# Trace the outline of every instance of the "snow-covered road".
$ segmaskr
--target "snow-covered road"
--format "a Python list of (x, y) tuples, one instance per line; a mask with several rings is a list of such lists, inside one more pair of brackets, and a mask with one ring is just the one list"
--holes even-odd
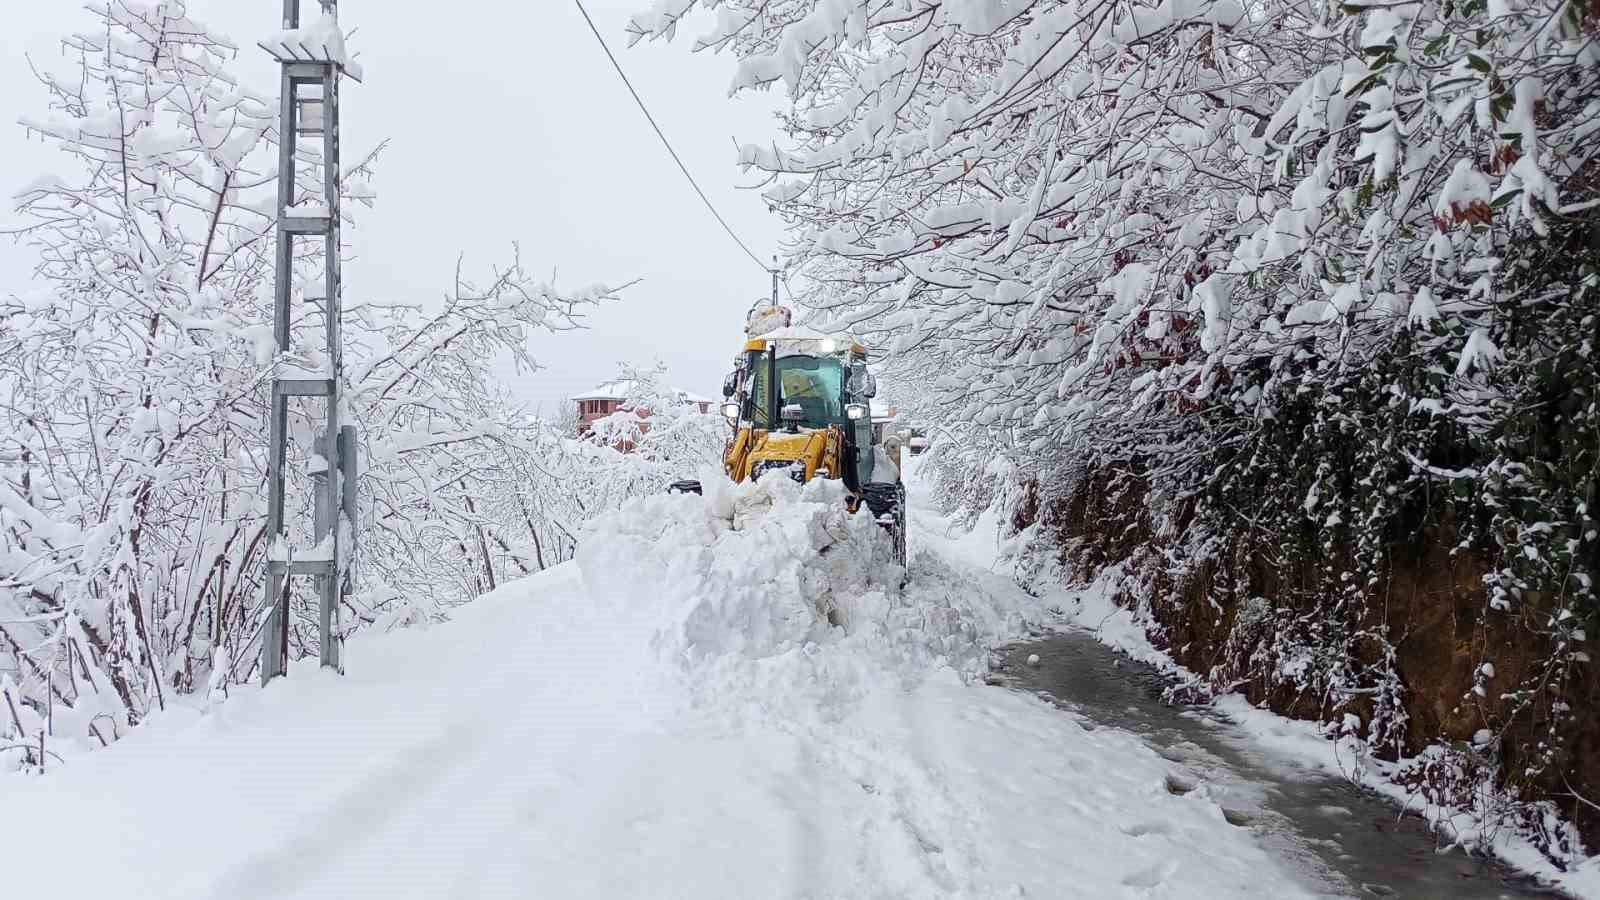
[(602, 524), (605, 541), (590, 539), (579, 561), (504, 588), (431, 627), (354, 639), (343, 678), (303, 665), (266, 690), (244, 689), (214, 708), (172, 710), (116, 745), (44, 777), (0, 780), (6, 895), (21, 897), (188, 898), (819, 897), (1295, 897), (1316, 893), (1202, 796), (1168, 790), (1169, 763), (1137, 738), (1113, 728), (1090, 731), (1036, 699), (980, 683), (986, 645), (1018, 632), (1031, 599), (961, 558), (978, 545), (946, 540), (927, 509), (914, 515), (915, 575), (904, 593), (856, 571), (884, 547), (837, 516), (825, 491), (788, 489), (653, 499)]

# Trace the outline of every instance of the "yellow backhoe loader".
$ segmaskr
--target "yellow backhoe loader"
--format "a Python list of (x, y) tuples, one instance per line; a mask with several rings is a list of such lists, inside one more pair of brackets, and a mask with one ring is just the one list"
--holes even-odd
[[(768, 477), (790, 477), (801, 483), (817, 477), (843, 480), (851, 513), (863, 505), (892, 536), (898, 562), (907, 563), (905, 491), (900, 475), (899, 437), (875, 438), (870, 403), (876, 392), (875, 379), (866, 366), (867, 349), (848, 335), (831, 335), (791, 324), (787, 309), (767, 306), (753, 311), (747, 324), (747, 342), (723, 385), (723, 413), (736, 428), (724, 453), (724, 469), (735, 482)], [(673, 484), (673, 491), (700, 492), (699, 482), (683, 481)]]

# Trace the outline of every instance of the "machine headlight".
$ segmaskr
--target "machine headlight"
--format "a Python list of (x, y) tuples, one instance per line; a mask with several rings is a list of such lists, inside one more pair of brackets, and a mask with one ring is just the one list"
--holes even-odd
[(739, 414), (740, 408), (738, 403), (734, 402), (723, 403), (721, 410), (722, 414), (727, 418), (731, 420), (737, 419)]
[(820, 352), (824, 354), (832, 354), (837, 348), (837, 343), (832, 339), (822, 339), (818, 344)]
[(845, 409), (847, 418), (851, 420), (858, 420), (867, 417), (869, 410), (865, 404), (853, 403), (846, 405)]

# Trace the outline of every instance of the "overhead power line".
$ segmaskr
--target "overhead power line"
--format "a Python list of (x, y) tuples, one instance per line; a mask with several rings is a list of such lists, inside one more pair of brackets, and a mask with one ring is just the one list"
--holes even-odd
[(581, 0), (574, 0), (578, 8), (598, 42), (635, 101), (639, 108), (682, 173), (708, 210), (741, 250), (766, 272), (771, 271), (734, 231), (701, 188), (648, 109), (607, 44)]

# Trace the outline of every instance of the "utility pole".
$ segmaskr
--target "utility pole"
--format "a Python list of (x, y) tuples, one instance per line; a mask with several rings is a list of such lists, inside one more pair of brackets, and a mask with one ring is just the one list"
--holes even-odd
[(775, 309), (779, 306), (779, 276), (780, 270), (778, 266), (777, 257), (775, 253), (772, 258), (773, 264), (771, 269), (772, 281), (771, 305)]
[[(341, 671), (338, 610), (351, 585), (349, 567), (355, 547), (356, 434), (352, 425), (341, 425), (342, 342), (341, 335), (339, 86), (343, 74), (359, 79), (359, 70), (346, 59), (342, 33), (337, 26), (336, 0), (321, 0), (322, 16), (314, 25), (302, 27), (299, 0), (283, 0), (283, 31), (258, 44), (281, 63), (278, 184), (274, 308), (275, 359), (271, 390), (268, 466), (268, 572), (266, 591), (267, 620), (261, 644), (262, 683), (287, 673), (290, 577), (313, 576), (319, 598), (320, 664)], [(324, 402), (325, 425), (310, 456), (307, 472), (313, 484), (313, 547), (291, 548), (284, 518), (290, 398)], [(301, 300), (321, 307), (326, 342), (322, 352), (293, 346), (290, 329), (294, 296), (296, 241), (322, 239), (321, 277), (306, 281)], [(307, 148), (307, 174), (321, 173), (320, 183), (301, 191), (299, 141), (303, 135), (311, 143), (320, 135), (320, 154)]]

